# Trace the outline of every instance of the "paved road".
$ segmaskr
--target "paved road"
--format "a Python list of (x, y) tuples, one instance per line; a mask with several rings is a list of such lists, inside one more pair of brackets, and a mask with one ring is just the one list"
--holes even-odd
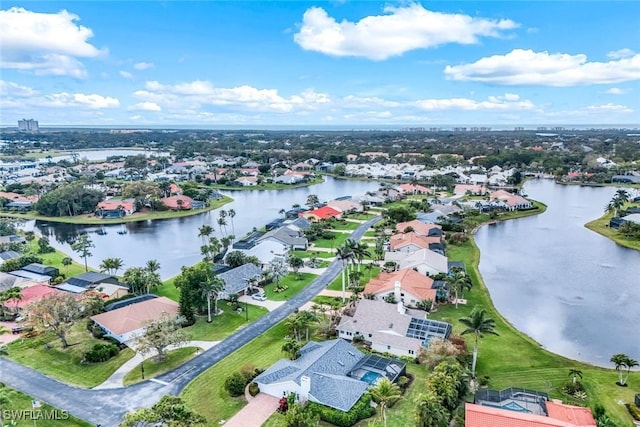
[[(39, 372), (0, 356), (0, 381), (12, 388), (16, 389), (90, 422), (104, 426), (117, 426), (125, 413), (144, 407), (149, 407), (166, 394), (178, 395), (186, 385), (203, 372), (238, 349), (283, 320), (319, 293), (340, 274), (342, 265), (340, 260), (334, 260), (323, 274), (319, 276), (304, 289), (284, 304), (224, 340), (214, 347), (200, 354), (175, 370), (156, 377), (165, 384), (148, 381), (124, 388), (101, 390), (76, 388), (47, 377)], [(355, 240), (361, 239), (365, 231), (381, 219), (377, 217), (364, 223), (353, 232), (351, 238)]]

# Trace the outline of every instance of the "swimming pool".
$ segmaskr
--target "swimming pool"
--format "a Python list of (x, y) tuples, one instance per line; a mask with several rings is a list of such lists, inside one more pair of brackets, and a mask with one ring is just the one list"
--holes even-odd
[(375, 372), (369, 371), (368, 371), (359, 379), (372, 385), (375, 385), (378, 380), (382, 375), (379, 374)]

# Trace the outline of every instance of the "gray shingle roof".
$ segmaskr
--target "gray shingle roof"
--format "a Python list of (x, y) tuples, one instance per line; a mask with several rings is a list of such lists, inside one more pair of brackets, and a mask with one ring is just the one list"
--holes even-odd
[(6, 251), (0, 253), (0, 259), (5, 260), (6, 262), (6, 260), (18, 258), (22, 256), (23, 255), (15, 251)]
[(100, 282), (111, 279), (116, 279), (115, 277), (110, 275), (101, 273), (93, 272), (86, 272), (79, 275), (73, 277), (67, 280), (66, 282), (74, 286), (87, 287)]
[(273, 238), (286, 244), (292, 246), (306, 246), (308, 242), (306, 238), (299, 236), (298, 232), (294, 230), (290, 229), (286, 227), (282, 227), (277, 229), (269, 231), (262, 236), (258, 241), (264, 240), (269, 238)]
[(220, 274), (217, 276), (225, 282), (224, 292), (228, 295), (242, 292), (247, 288), (249, 279), (262, 273), (262, 270), (257, 266), (251, 263), (248, 263)]

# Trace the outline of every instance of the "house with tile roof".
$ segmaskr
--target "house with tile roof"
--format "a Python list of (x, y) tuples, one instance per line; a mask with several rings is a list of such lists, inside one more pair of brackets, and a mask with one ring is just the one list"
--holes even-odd
[(349, 213), (354, 212), (363, 212), (363, 205), (360, 203), (350, 199), (344, 200), (335, 200), (331, 200), (327, 202), (327, 206), (344, 213), (345, 212)]
[(59, 290), (44, 284), (37, 284), (35, 285), (24, 288), (20, 291), (21, 299), (16, 299), (12, 298), (2, 303), (7, 310), (11, 311), (20, 311), (30, 304), (40, 300), (51, 294), (61, 293), (63, 292)]
[(340, 220), (342, 216), (342, 212), (338, 210), (328, 206), (323, 206), (323, 207), (304, 212), (298, 215), (312, 221), (317, 221), (335, 218)]
[(345, 340), (338, 339), (322, 342), (308, 342), (300, 351), (300, 356), (295, 360), (281, 359), (254, 379), (261, 392), (279, 398), (295, 393), (299, 400), (314, 402), (343, 411), (349, 411), (362, 396), (379, 378), (386, 377), (393, 381), (404, 373), (406, 364), (402, 361), (364, 354)]
[(484, 185), (472, 184), (457, 184), (454, 188), (454, 195), (466, 195), (468, 194), (476, 196), (482, 196), (487, 193), (487, 189)]
[(547, 402), (547, 407), (551, 407), (548, 416), (488, 406), (466, 403), (465, 406), (465, 427), (499, 427), (503, 426), (508, 427), (595, 427), (596, 423), (589, 409), (556, 403), (551, 402)]
[(162, 198), (161, 201), (169, 210), (189, 210), (193, 208), (193, 199), (187, 196), (183, 195), (173, 195), (173, 196)]
[(247, 263), (219, 274), (218, 277), (224, 281), (225, 285), (223, 290), (219, 294), (218, 299), (228, 299), (230, 294), (245, 294), (249, 287), (251, 279), (262, 276), (262, 268), (251, 263)]
[(419, 302), (427, 300), (436, 301), (436, 296), (437, 290), (433, 288), (433, 279), (411, 269), (404, 269), (389, 273), (381, 272), (377, 277), (370, 280), (365, 287), (363, 294), (370, 295), (376, 300), (383, 300), (391, 294), (396, 302), (401, 302), (406, 306), (415, 307)]
[(440, 253), (424, 248), (410, 253), (400, 252), (385, 252), (384, 259), (385, 262), (395, 262), (398, 270), (407, 269), (412, 269), (418, 271), (421, 275), (432, 276), (442, 273), (449, 273), (448, 258)]
[(117, 200), (109, 199), (98, 203), (95, 211), (95, 215), (101, 218), (121, 218), (127, 215), (130, 215), (136, 212), (136, 204), (133, 199), (121, 200)]
[(343, 314), (336, 329), (338, 337), (351, 341), (356, 337), (360, 337), (370, 344), (372, 349), (381, 353), (388, 353), (398, 356), (417, 357), (421, 348), (427, 348), (431, 339), (446, 339), (451, 335), (452, 325), (448, 323), (428, 319), (425, 311), (405, 308), (402, 303), (392, 304), (382, 301), (363, 299), (358, 302), (352, 315)]
[(409, 253), (422, 249), (430, 249), (430, 245), (434, 244), (438, 244), (438, 247), (442, 246), (440, 236), (424, 236), (412, 231), (408, 233), (400, 233), (390, 236), (389, 241), (389, 251)]
[(115, 339), (122, 344), (133, 340), (144, 332), (145, 325), (160, 318), (166, 314), (177, 317), (179, 314), (179, 304), (171, 299), (164, 297), (153, 298), (92, 316), (91, 319), (103, 329), (107, 335)]
[(414, 195), (421, 194), (428, 194), (431, 190), (427, 187), (417, 184), (412, 184), (407, 183), (399, 185), (395, 188), (403, 194), (410, 194)]
[(429, 237), (438, 237), (442, 238), (443, 235), (442, 226), (430, 223), (426, 223), (418, 220), (411, 220), (413, 221), (402, 222), (398, 223), (395, 228), (398, 233), (404, 233), (409, 227), (415, 234)]
[(255, 176), (245, 176), (237, 178), (233, 181), (236, 182), (243, 186), (256, 186), (258, 183), (258, 178)]

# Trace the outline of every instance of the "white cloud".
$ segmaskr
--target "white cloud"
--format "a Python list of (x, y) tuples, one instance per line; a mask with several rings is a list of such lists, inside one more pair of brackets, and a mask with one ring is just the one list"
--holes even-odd
[(631, 57), (637, 54), (632, 49), (626, 48), (622, 48), (622, 49), (611, 51), (607, 53), (607, 57), (614, 59), (618, 59)]
[(6, 110), (20, 110), (49, 109), (72, 108), (79, 110), (98, 110), (119, 107), (120, 103), (118, 99), (113, 97), (94, 94), (75, 93), (61, 92), (49, 94), (42, 94), (31, 88), (17, 84), (12, 82), (0, 81), (0, 93), (2, 96), (2, 107)]
[(128, 110), (144, 111), (149, 111), (158, 112), (162, 110), (162, 108), (157, 104), (153, 102), (141, 102), (129, 107), (128, 106)]
[(5, 97), (28, 97), (37, 95), (37, 91), (31, 88), (17, 84), (18, 83), (0, 80), (0, 96)]
[(447, 66), (444, 71), (447, 79), (463, 81), (474, 81), (499, 85), (533, 85), (561, 87), (594, 84), (611, 84), (640, 79), (640, 53), (631, 57), (605, 62), (588, 62), (585, 54), (572, 55), (563, 53), (551, 54), (547, 52), (536, 52), (529, 50), (516, 49), (505, 55), (496, 55), (480, 59), (474, 63), (454, 66)]
[(71, 94), (64, 92), (46, 96), (45, 98), (50, 102), (48, 106), (65, 107), (82, 107), (92, 109), (114, 108), (120, 105), (119, 100), (115, 98), (96, 94), (85, 94), (79, 93)]
[(449, 43), (468, 44), (477, 44), (480, 37), (502, 37), (505, 31), (517, 28), (519, 24), (507, 19), (496, 20), (472, 17), (468, 15), (433, 12), (416, 3), (400, 7), (388, 6), (384, 8), (385, 15), (368, 16), (356, 22), (344, 20), (339, 22), (320, 7), (311, 7), (305, 11), (300, 29), (294, 36), (294, 41), (305, 50), (315, 51), (334, 56), (348, 56), (363, 57), (374, 60), (383, 60), (393, 56), (398, 56), (408, 51), (429, 48)]
[(627, 113), (631, 113), (635, 110), (627, 106), (610, 103), (602, 105), (597, 105), (589, 106), (585, 107), (585, 110), (591, 112), (606, 112)]
[(132, 79), (134, 77), (133, 74), (127, 71), (122, 70), (120, 71), (119, 72), (120, 76), (127, 79)]
[(613, 87), (604, 91), (603, 93), (607, 94), (616, 95), (623, 95), (628, 93), (631, 92), (631, 88), (623, 88)]
[(508, 93), (502, 96), (489, 96), (487, 100), (481, 101), (465, 98), (437, 99), (424, 99), (415, 102), (416, 106), (423, 110), (429, 111), (440, 110), (488, 111), (534, 110), (536, 107), (530, 100), (521, 100), (517, 94)]
[(66, 75), (78, 78), (83, 78), (87, 75), (84, 65), (76, 58), (91, 58), (99, 56), (107, 52), (96, 48), (87, 41), (94, 35), (90, 28), (76, 24), (78, 16), (64, 10), (57, 13), (40, 13), (29, 11), (23, 8), (15, 7), (7, 10), (0, 10), (0, 26), (2, 34), (2, 49), (0, 49), (0, 67), (32, 71), (37, 75)]
[(149, 62), (140, 62), (135, 64), (134, 64), (133, 68), (137, 70), (146, 70), (154, 67), (155, 66), (153, 63)]

